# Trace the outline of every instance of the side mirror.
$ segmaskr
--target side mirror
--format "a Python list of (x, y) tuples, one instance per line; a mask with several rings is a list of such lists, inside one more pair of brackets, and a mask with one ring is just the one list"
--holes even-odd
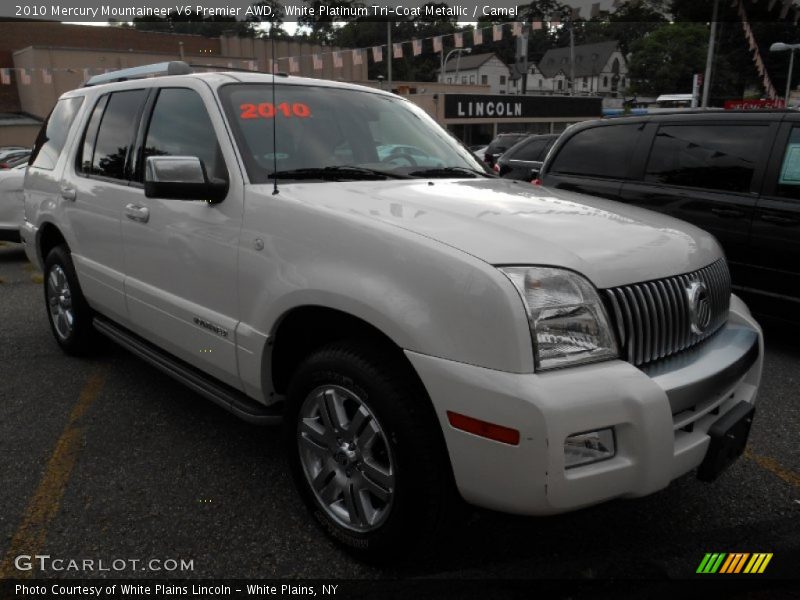
[(535, 166), (537, 167), (533, 167), (530, 169), (530, 173), (529, 180), (532, 180), (530, 181), (536, 180), (540, 178), (541, 170), (541, 166)]
[(228, 182), (218, 179), (209, 180), (202, 162), (198, 157), (190, 156), (151, 156), (146, 159), (145, 170), (145, 193), (147, 197), (184, 200), (203, 200), (213, 203), (221, 202), (227, 194), (228, 188)]

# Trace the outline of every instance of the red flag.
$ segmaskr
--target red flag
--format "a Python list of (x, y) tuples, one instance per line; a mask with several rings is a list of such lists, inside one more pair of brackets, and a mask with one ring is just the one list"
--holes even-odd
[(383, 58), (382, 46), (376, 46), (372, 48), (373, 61), (376, 63), (382, 62)]
[(393, 57), (396, 59), (403, 58), (403, 52), (402, 43), (394, 43), (392, 44), (393, 48)]
[(498, 42), (496, 41), (501, 41), (503, 37), (503, 26), (500, 24), (493, 26), (493, 41)]
[(454, 46), (457, 48), (462, 48), (463, 46), (463, 33), (454, 33)]

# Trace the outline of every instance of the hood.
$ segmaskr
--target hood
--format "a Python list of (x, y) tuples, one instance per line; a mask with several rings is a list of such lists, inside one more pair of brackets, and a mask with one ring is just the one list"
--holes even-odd
[(568, 268), (587, 276), (599, 289), (686, 273), (708, 265), (722, 256), (722, 251), (713, 236), (685, 222), (654, 212), (625, 204), (504, 179), (434, 180), (402, 180), (328, 183), (322, 195), (319, 183), (292, 183), (281, 186), (281, 196), (329, 210), (360, 215), (412, 231), (470, 254), (493, 265), (542, 265)]

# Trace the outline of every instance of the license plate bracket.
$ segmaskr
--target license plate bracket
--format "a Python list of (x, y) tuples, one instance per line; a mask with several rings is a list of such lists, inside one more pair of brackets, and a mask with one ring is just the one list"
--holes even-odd
[(755, 406), (746, 402), (740, 402), (718, 420), (713, 423), (709, 429), (708, 434), (711, 439), (706, 456), (699, 468), (697, 475), (700, 480), (708, 482), (713, 481), (743, 453), (746, 446), (755, 411)]

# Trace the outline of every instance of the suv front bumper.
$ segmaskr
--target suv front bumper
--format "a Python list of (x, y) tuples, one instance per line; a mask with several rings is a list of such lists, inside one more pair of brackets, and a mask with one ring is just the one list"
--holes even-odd
[[(618, 360), (536, 374), (505, 373), (410, 352), (406, 353), (428, 391), (443, 430), (457, 486), (465, 500), (480, 506), (512, 513), (536, 515), (558, 513), (596, 504), (613, 498), (643, 496), (666, 487), (670, 481), (701, 465), (711, 441), (707, 432), (713, 423), (740, 402), (755, 403), (762, 367), (764, 337), (742, 301), (732, 295), (729, 321), (721, 330), (695, 348), (642, 369)], [(617, 453), (611, 459), (565, 470), (564, 442), (568, 435), (614, 427)], [(503, 444), (452, 427), (447, 419), (448, 410), (520, 431), (520, 445)]]

